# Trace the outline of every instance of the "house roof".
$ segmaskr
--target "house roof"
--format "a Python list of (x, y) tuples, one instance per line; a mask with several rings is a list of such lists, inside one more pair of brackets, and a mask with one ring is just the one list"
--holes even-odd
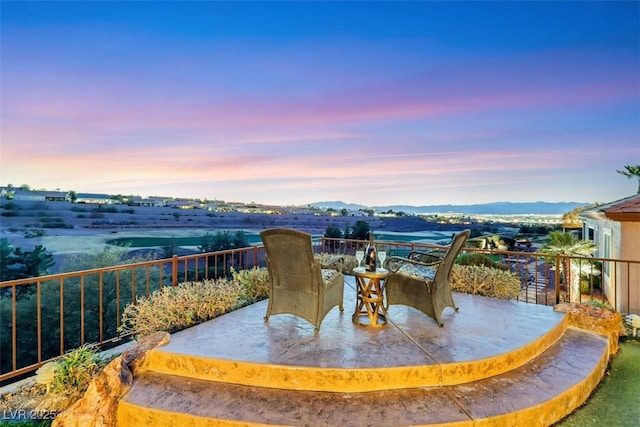
[(111, 196), (107, 194), (86, 193), (85, 193), (77, 193), (76, 196), (80, 199), (110, 199)]
[(603, 210), (607, 218), (617, 221), (626, 222), (640, 222), (640, 194), (638, 194), (614, 204)]
[(622, 222), (640, 222), (640, 193), (632, 196), (595, 207), (584, 211), (579, 214), (580, 218), (604, 219), (605, 217), (612, 220)]

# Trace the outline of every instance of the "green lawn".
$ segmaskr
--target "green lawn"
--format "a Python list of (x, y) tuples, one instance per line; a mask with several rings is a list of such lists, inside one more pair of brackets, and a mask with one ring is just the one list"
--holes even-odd
[(640, 426), (640, 340), (630, 340), (621, 343), (620, 350), (613, 358), (603, 379), (589, 399), (584, 405), (562, 421), (555, 425), (559, 427), (594, 427), (598, 426), (625, 427), (635, 427)]

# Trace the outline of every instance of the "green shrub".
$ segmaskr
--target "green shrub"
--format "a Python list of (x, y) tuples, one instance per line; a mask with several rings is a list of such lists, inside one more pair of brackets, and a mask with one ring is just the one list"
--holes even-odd
[(136, 304), (131, 304), (126, 307), (122, 316), (122, 324), (119, 329), (119, 333), (126, 334), (131, 333), (138, 336), (145, 336), (158, 331), (165, 331), (170, 333), (187, 328), (206, 321), (233, 310), (242, 304), (246, 292), (238, 281), (222, 279), (199, 282), (184, 282), (175, 287), (168, 286), (155, 291), (147, 298), (139, 298)]
[(456, 259), (456, 263), (460, 265), (473, 265), (480, 266), (478, 265), (496, 268), (496, 262), (484, 255), (479, 253), (463, 253)]
[(34, 230), (28, 230), (24, 232), (24, 237), (27, 238), (35, 238), (44, 236), (46, 234), (44, 230), (36, 229)]
[(14, 202), (5, 202), (7, 203), (3, 203), (1, 207), (0, 205), (0, 208), (7, 210), (16, 211), (20, 209), (19, 205)]
[(514, 272), (489, 267), (481, 265), (454, 265), (450, 277), (452, 290), (465, 293), (505, 299), (515, 299), (520, 295), (521, 285), (519, 278)]
[(267, 298), (269, 294), (269, 280), (268, 271), (266, 268), (254, 267), (251, 269), (238, 271), (234, 269), (231, 270), (233, 281), (239, 284), (242, 290), (242, 299), (246, 300), (247, 303), (252, 303)]

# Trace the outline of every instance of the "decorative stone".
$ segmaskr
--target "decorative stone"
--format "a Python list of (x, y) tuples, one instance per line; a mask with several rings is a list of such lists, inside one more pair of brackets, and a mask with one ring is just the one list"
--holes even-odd
[(622, 329), (622, 317), (620, 313), (612, 311), (608, 309), (594, 306), (589, 304), (573, 303), (562, 303), (555, 306), (555, 310), (560, 312), (567, 313), (570, 326), (590, 331), (607, 338), (609, 342), (609, 347), (610, 355), (617, 354), (619, 339)]
[(117, 427), (117, 407), (120, 397), (128, 391), (133, 383), (133, 373), (138, 363), (143, 359), (147, 352), (158, 346), (168, 343), (171, 336), (165, 332), (158, 332), (141, 339), (134, 347), (124, 352), (108, 364), (97, 377), (93, 379), (83, 397), (66, 410), (57, 416), (51, 427), (82, 427), (86, 426), (101, 427)]

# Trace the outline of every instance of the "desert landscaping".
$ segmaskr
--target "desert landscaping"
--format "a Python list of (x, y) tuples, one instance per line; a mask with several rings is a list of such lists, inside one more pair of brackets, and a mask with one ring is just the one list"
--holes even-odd
[(184, 210), (166, 207), (133, 207), (118, 205), (107, 207), (88, 204), (75, 204), (64, 202), (13, 202), (17, 207), (10, 216), (6, 215), (8, 201), (3, 201), (3, 215), (0, 219), (0, 238), (7, 238), (11, 245), (29, 250), (38, 245), (42, 245), (59, 260), (64, 256), (101, 248), (110, 240), (117, 238), (142, 237), (200, 237), (207, 233), (214, 234), (218, 232), (243, 230), (247, 235), (249, 242), (259, 241), (258, 235), (261, 230), (274, 227), (287, 227), (305, 231), (317, 236), (322, 235), (329, 225), (335, 225), (342, 229), (353, 225), (358, 221), (366, 221), (374, 232), (402, 232), (441, 231), (446, 234), (462, 226), (431, 223), (419, 217), (336, 216), (322, 211), (313, 212), (277, 214), (229, 212), (210, 212), (203, 209)]

